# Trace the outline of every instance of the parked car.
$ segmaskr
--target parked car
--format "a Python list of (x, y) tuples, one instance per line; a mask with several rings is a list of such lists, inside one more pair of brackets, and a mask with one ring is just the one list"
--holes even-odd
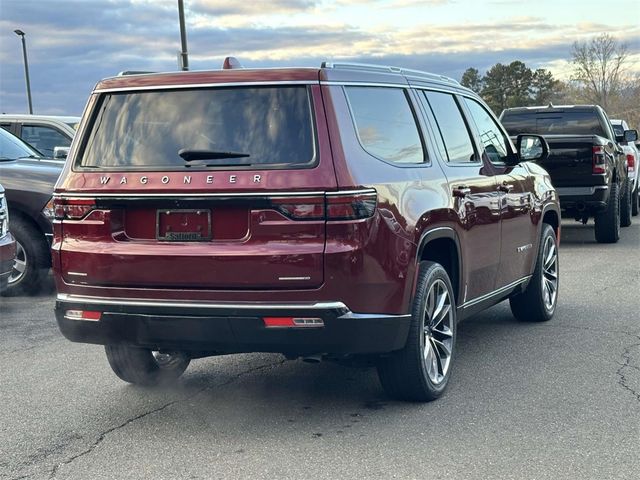
[(27, 114), (0, 114), (0, 126), (21, 139), (41, 152), (46, 157), (63, 160), (66, 156), (76, 131), (80, 118), (76, 116), (51, 116)]
[[(53, 197), (55, 210), (53, 260), (57, 288), (56, 317), (62, 333), (70, 340), (105, 345), (107, 359), (116, 375), (130, 383), (153, 384), (179, 377), (193, 358), (242, 352), (281, 352), (288, 358), (349, 360), (365, 358), (376, 363), (383, 387), (396, 399), (427, 401), (440, 396), (448, 383), (456, 353), (456, 322), (507, 298), (517, 319), (546, 322), (554, 314), (558, 296), (558, 244), (560, 208), (548, 174), (531, 160), (543, 160), (548, 148), (542, 136), (520, 135), (516, 149), (500, 124), (478, 95), (444, 76), (389, 67), (324, 63), (321, 68), (233, 69), (113, 77), (100, 82), (92, 93), (74, 145)], [(517, 153), (537, 150), (537, 154), (526, 158)]]
[[(542, 134), (549, 144), (550, 152), (548, 157), (539, 164), (548, 171), (560, 197), (563, 215), (586, 224), (591, 217), (595, 219), (595, 237), (598, 242), (613, 243), (619, 241), (620, 227), (630, 225), (632, 216), (631, 185), (628, 174), (627, 160), (605, 112), (601, 107), (592, 105), (572, 106), (548, 106), (513, 108), (504, 110), (501, 115), (501, 122), (513, 138), (520, 134), (531, 133)], [(625, 141), (634, 141), (637, 137), (636, 130), (626, 130), (623, 135)]]
[(639, 211), (640, 197), (639, 193), (640, 175), (639, 171), (640, 167), (639, 163), (640, 159), (640, 152), (634, 142), (628, 142), (624, 141), (624, 132), (629, 129), (627, 122), (623, 120), (612, 119), (611, 122), (616, 138), (623, 148), (627, 161), (629, 176), (632, 186), (632, 215), (637, 216)]
[(12, 272), (16, 254), (16, 242), (9, 230), (9, 214), (3, 186), (0, 183), (0, 292), (6, 291), (8, 284), (8, 279)]
[(40, 290), (51, 266), (50, 241), (52, 234), (52, 224), (53, 212), (51, 199), (55, 183), (62, 169), (62, 162), (44, 159), (40, 153), (27, 145), (18, 138), (0, 128), (0, 183), (5, 187), (5, 196), (11, 220), (10, 230), (16, 241), (17, 254), (12, 272), (8, 280), (8, 292), (36, 293)]

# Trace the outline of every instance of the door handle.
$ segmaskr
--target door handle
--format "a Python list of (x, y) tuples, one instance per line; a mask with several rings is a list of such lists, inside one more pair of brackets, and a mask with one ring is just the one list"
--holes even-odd
[(506, 182), (503, 182), (502, 184), (497, 187), (497, 190), (501, 192), (509, 193), (514, 187), (513, 185)]
[(454, 197), (462, 198), (471, 193), (471, 189), (468, 187), (464, 185), (460, 185), (453, 188), (452, 193)]

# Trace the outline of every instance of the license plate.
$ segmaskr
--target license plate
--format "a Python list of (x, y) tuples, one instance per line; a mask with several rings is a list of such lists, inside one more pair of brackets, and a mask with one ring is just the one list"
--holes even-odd
[(212, 238), (211, 223), (211, 211), (204, 209), (187, 209), (169, 210), (163, 209), (157, 211), (156, 223), (157, 227), (157, 240), (162, 241), (187, 242), (207, 241)]

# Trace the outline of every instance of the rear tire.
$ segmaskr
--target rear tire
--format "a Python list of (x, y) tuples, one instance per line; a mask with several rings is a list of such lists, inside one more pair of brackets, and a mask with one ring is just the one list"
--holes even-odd
[(623, 189), (623, 194), (621, 197), (621, 227), (629, 227), (632, 223), (632, 187), (631, 183), (629, 179), (627, 179), (624, 184)]
[(619, 187), (617, 183), (612, 183), (608, 202), (605, 210), (595, 215), (595, 237), (598, 243), (615, 243), (619, 240), (620, 232), (620, 202)]
[(179, 378), (189, 365), (191, 359), (183, 352), (161, 353), (147, 349), (117, 344), (119, 345), (106, 345), (105, 350), (107, 358), (112, 369), (119, 378), (129, 383), (140, 385), (150, 386), (169, 383)]
[(524, 291), (510, 298), (510, 306), (513, 314), (518, 320), (530, 322), (542, 322), (550, 320), (554, 315), (557, 303), (559, 282), (559, 268), (557, 239), (554, 229), (548, 224), (543, 224), (541, 240), (538, 251), (535, 269), (527, 287)]
[(420, 262), (415, 296), (413, 301), (411, 322), (407, 342), (404, 348), (378, 360), (377, 369), (382, 386), (390, 397), (400, 400), (423, 402), (434, 400), (442, 395), (449, 381), (455, 353), (456, 327), (456, 309), (454, 293), (448, 274), (441, 265), (431, 262)]
[(633, 216), (637, 216), (639, 212), (640, 207), (639, 203), (640, 201), (639, 194), (640, 186), (640, 182), (639, 182), (634, 191), (632, 195), (632, 214)]
[(50, 255), (49, 246), (46, 239), (40, 231), (29, 222), (17, 215), (13, 215), (10, 222), (10, 230), (16, 241), (17, 255), (13, 270), (9, 278), (8, 286), (5, 295), (34, 294), (40, 292), (44, 285), (50, 268)]

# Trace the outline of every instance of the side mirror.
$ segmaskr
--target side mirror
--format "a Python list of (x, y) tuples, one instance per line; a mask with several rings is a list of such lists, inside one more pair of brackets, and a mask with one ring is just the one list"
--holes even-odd
[(541, 135), (525, 134), (517, 135), (516, 146), (519, 159), (521, 162), (541, 160), (547, 158), (549, 151), (549, 147), (547, 142)]
[(624, 131), (623, 140), (625, 142), (635, 142), (638, 138), (638, 134), (637, 130), (626, 130)]
[(70, 147), (56, 146), (54, 149), (53, 154), (53, 158), (57, 160), (62, 160), (66, 159), (70, 150)]

